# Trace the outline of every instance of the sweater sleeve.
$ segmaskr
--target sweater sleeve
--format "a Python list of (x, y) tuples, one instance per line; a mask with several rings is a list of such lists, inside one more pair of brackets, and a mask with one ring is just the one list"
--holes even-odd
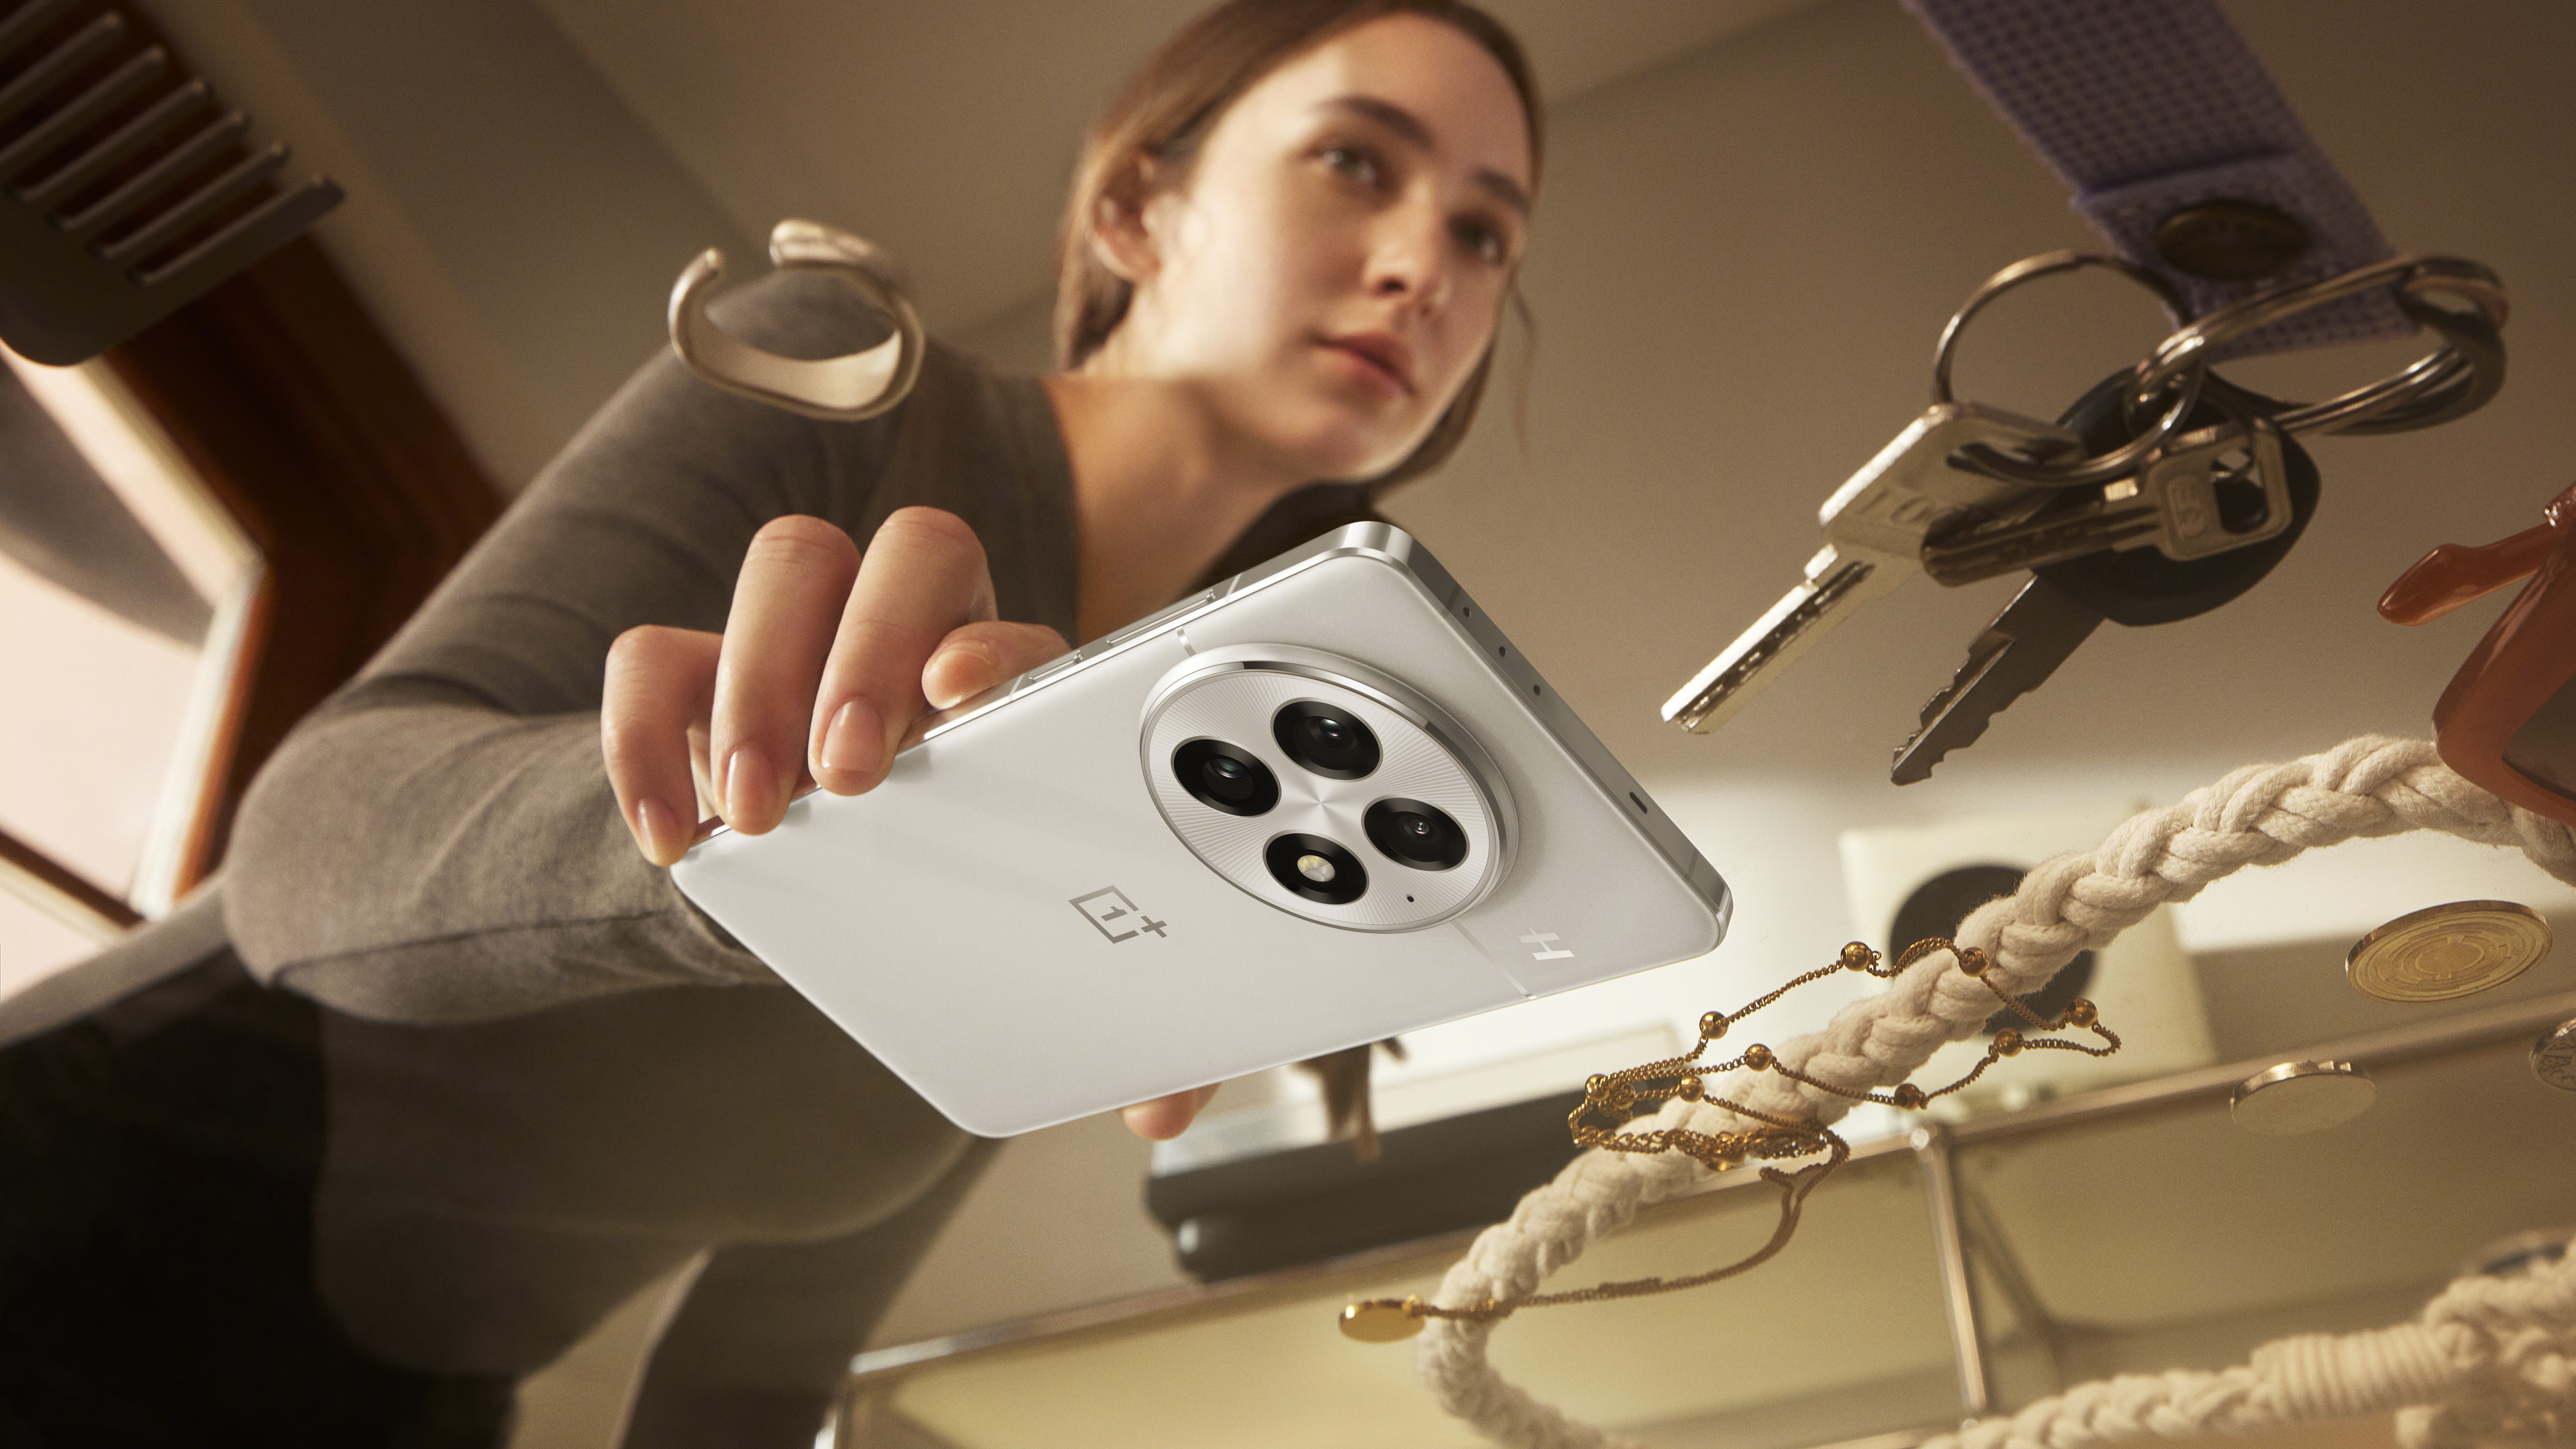
[[(239, 955), (256, 975), (363, 1018), (424, 1023), (492, 1019), (589, 996), (659, 985), (773, 982), (765, 968), (697, 913), (631, 843), (616, 809), (598, 743), (605, 655), (620, 632), (644, 623), (720, 631), (742, 558), (762, 523), (795, 512), (855, 525), (865, 518), (909, 406), (856, 425), (815, 421), (728, 395), (699, 382), (667, 354), (646, 366), (567, 447), (369, 667), (301, 725), (262, 770), (243, 802), (228, 857), (225, 920)], [(860, 300), (827, 280), (783, 273), (737, 293), (718, 312), (730, 330), (786, 355), (831, 356), (872, 343), (883, 328)]]

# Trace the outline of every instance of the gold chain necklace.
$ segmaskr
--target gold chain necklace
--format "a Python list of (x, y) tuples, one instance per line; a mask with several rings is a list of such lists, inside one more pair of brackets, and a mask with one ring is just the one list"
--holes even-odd
[[(1913, 1111), (1970, 1086), (1998, 1061), (2028, 1050), (2068, 1050), (2103, 1058), (2120, 1050), (2121, 1038), (2099, 1022), (2096, 1005), (2079, 997), (2053, 1019), (2044, 1018), (1991, 981), (1987, 953), (1935, 937), (1908, 946), (1891, 967), (1865, 942), (1849, 942), (1833, 963), (1800, 975), (1732, 1013), (1709, 1012), (1700, 1019), (1698, 1044), (1683, 1055), (1588, 1078), (1583, 1101), (1568, 1117), (1576, 1145), (1627, 1154), (1684, 1153), (1716, 1172), (1736, 1168), (1749, 1159), (1776, 1161), (1825, 1155), (1793, 1171), (1765, 1165), (1759, 1175), (1780, 1190), (1780, 1218), (1769, 1240), (1750, 1255), (1716, 1269), (1681, 1277), (1614, 1281), (1572, 1291), (1521, 1295), (1452, 1308), (1423, 1302), (1419, 1297), (1371, 1299), (1347, 1306), (1340, 1315), (1343, 1333), (1364, 1342), (1390, 1342), (1415, 1335), (1429, 1318), (1495, 1322), (1523, 1309), (1639, 1297), (1702, 1286), (1746, 1273), (1779, 1253), (1792, 1238), (1807, 1196), (1850, 1157), (1849, 1143), (1828, 1127), (1776, 1115), (1706, 1094), (1706, 1078), (1737, 1069), (1774, 1073), (1832, 1096)], [(1731, 1060), (1702, 1064), (1701, 1057), (1737, 1023), (1805, 985), (1848, 970), (1892, 980), (1926, 956), (1951, 951), (1959, 971), (1989, 989), (2001, 1005), (2039, 1033), (2087, 1029), (2107, 1045), (2004, 1028), (1990, 1039), (1983, 1060), (1956, 1081), (1928, 1092), (1908, 1081), (1882, 1091), (1846, 1088), (1788, 1067), (1765, 1043), (1751, 1043)], [(1703, 1132), (1677, 1126), (1630, 1133), (1625, 1125), (1674, 1099), (1707, 1103), (1756, 1124), (1741, 1130)]]

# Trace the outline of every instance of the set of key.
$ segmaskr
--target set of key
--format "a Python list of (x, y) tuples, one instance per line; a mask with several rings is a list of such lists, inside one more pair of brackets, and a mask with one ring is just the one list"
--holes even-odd
[[(2504, 286), (2492, 270), (2456, 257), (2392, 257), (2339, 275), (2269, 288), (2181, 326), (2144, 360), (2105, 379), (2051, 423), (1950, 400), (1950, 359), (1964, 323), (2009, 288), (2075, 268), (2113, 268), (2157, 292), (2171, 315), (2180, 303), (2150, 272), (2098, 252), (2049, 252), (1995, 272), (1949, 322), (1931, 369), (1936, 402), (1823, 502), (1824, 544), (1791, 590), (1665, 703), (1663, 717), (1700, 735), (1719, 727), (1846, 617), (1920, 573), (1952, 588), (2030, 568), (2030, 581), (1968, 646), (1968, 657), (1929, 704), (1887, 775), (1906, 786), (1982, 735), (1997, 713), (2039, 687), (2103, 624), (2171, 623), (2211, 612), (2263, 581), (2316, 513), (2317, 468), (2297, 439), (2308, 432), (2403, 432), (2476, 413), (2504, 382)], [(2288, 316), (2380, 287), (2443, 345), (2370, 386), (2304, 405), (2253, 394), (2208, 370), (2208, 357)]]
[(2303, 450), (2259, 414), (2232, 418), (2215, 397), (2201, 402), (2179, 431), (2133, 473), (2104, 482), (2052, 488), (1994, 476), (1967, 451), (1976, 444), (2031, 463), (2106, 451), (2126, 440), (2128, 371), (2092, 390), (2055, 425), (1968, 403), (1942, 403), (1930, 408), (1830, 497), (1819, 513), (1826, 541), (1796, 586), (1665, 704), (1663, 716), (1699, 733), (1721, 726), (1836, 625), (1918, 572), (1954, 586), (2029, 568), (2036, 576), (1973, 642), (1953, 681), (1923, 708), (1920, 728), (1897, 753), (1892, 779), (1901, 784), (1924, 780), (1943, 757), (1979, 738), (1994, 715), (2044, 682), (2109, 617), (2127, 624), (2166, 622), (2211, 610), (2253, 586), (2287, 550), (2315, 503), (2317, 473)]
[[(1827, 500), (1820, 512), (1825, 542), (1796, 586), (1663, 705), (1663, 717), (1700, 733), (1721, 726), (1842, 620), (1919, 572), (1951, 587), (2027, 569), (2033, 578), (1974, 640), (1953, 679), (1922, 708), (1918, 730), (1897, 750), (1890, 777), (1899, 785), (1925, 780), (1943, 757), (1976, 741), (1997, 713), (2044, 683), (2106, 620), (2133, 627), (2197, 617), (2246, 593), (2288, 553), (2317, 505), (2320, 477), (2296, 437), (2308, 432), (2387, 433), (2431, 426), (2473, 412), (2494, 395), (2504, 376), (2505, 293), (2491, 269), (2453, 257), (2400, 257), (2255, 294), (2182, 326), (2141, 363), (2102, 381), (2052, 424), (1949, 399), (1950, 362), (1960, 329), (1983, 305), (2014, 285), (2083, 266), (2110, 266), (2178, 304), (2154, 278), (2120, 258), (2062, 251), (2015, 263), (1981, 285), (1944, 331), (1933, 371), (1936, 402)], [(2207, 359), (2226, 346), (2290, 315), (2371, 289), (2387, 288), (2399, 308), (2442, 339), (2440, 349), (2376, 383), (2312, 404), (2291, 404), (2239, 388), (2207, 369)]]

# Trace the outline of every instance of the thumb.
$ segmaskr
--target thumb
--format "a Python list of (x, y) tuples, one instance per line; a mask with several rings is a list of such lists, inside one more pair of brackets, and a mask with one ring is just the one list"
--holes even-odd
[(923, 696), (934, 709), (945, 709), (1066, 652), (1069, 647), (1059, 632), (1041, 625), (992, 621), (967, 624), (947, 634), (923, 666)]

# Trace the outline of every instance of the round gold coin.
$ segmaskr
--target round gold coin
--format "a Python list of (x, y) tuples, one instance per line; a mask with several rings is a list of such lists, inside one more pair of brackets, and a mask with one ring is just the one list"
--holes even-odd
[(2398, 917), (2363, 936), (2348, 955), (2348, 979), (2357, 990), (2375, 999), (2398, 1003), (2417, 1003), (2461, 998), (2511, 980), (2548, 955), (2553, 937), (2547, 922), (2531, 908), (2510, 901), (2476, 900), (2447, 903)]
[(1418, 1334), (1426, 1321), (1405, 1311), (1407, 1300), (1375, 1299), (1351, 1304), (1340, 1314), (1340, 1327), (1345, 1336), (1360, 1342), (1377, 1343), (1395, 1342)]
[(2531, 1069), (2541, 1082), (2563, 1091), (2576, 1092), (2576, 1018), (2561, 1023), (2534, 1044), (2530, 1058)]

